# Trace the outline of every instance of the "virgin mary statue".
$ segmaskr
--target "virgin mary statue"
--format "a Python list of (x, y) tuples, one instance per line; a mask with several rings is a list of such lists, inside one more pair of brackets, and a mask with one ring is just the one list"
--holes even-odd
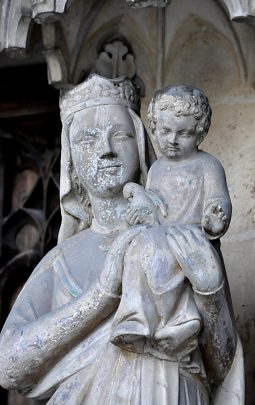
[[(225, 288), (227, 282), (217, 253), (200, 230), (185, 226), (168, 227), (139, 225), (128, 228), (125, 219), (127, 202), (123, 196), (123, 188), (128, 182), (145, 183), (151, 150), (139, 114), (139, 98), (135, 87), (126, 79), (110, 80), (94, 75), (80, 85), (62, 94), (60, 104), (63, 127), (60, 196), (62, 219), (58, 245), (46, 255), (33, 272), (16, 301), (2, 331), (0, 357), (0, 383), (5, 388), (18, 390), (38, 404), (61, 405), (207, 405), (243, 405), (243, 379), (242, 354)], [(130, 344), (125, 346), (114, 340), (114, 316), (120, 302), (122, 278), (131, 267), (144, 272), (145, 278), (157, 269), (161, 284), (157, 309), (151, 308), (147, 293), (140, 307), (146, 309), (152, 331), (154, 324), (166, 324), (164, 336), (158, 337), (153, 333), (148, 337), (130, 339)], [(164, 299), (165, 290), (172, 292), (167, 313), (160, 313), (160, 304)], [(205, 286), (199, 284), (199, 273), (204, 270), (213, 275)], [(129, 292), (132, 301), (132, 281)]]

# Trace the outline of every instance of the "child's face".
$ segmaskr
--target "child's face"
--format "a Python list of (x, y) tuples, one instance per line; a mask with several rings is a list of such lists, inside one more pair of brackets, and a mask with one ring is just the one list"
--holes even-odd
[(193, 151), (197, 150), (198, 141), (198, 137), (196, 132), (197, 120), (192, 116), (176, 116), (174, 112), (165, 110), (161, 111), (157, 111), (156, 137), (160, 150), (163, 154), (166, 157), (173, 160), (181, 160), (186, 158), (191, 155)]

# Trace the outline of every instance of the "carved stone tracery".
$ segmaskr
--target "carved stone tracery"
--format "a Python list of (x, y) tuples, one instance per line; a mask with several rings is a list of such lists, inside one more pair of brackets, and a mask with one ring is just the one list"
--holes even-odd
[[(2, 0), (0, 8), (0, 52), (4, 50), (13, 56), (24, 55), (29, 50), (31, 33), (33, 32), (33, 24), (36, 23), (42, 24), (43, 42), (44, 55), (48, 65), (48, 71), (49, 83), (58, 88), (69, 86), (77, 83), (77, 79), (80, 75), (73, 71), (77, 63), (77, 59), (83, 43), (86, 39), (87, 34), (97, 15), (108, 2), (104, 2), (99, 0), (87, 5), (83, 5), (78, 1), (75, 3), (69, 0), (20, 0), (19, 2), (12, 0)], [(246, 22), (250, 24), (254, 24), (255, 18), (255, 8), (254, 1), (244, 0), (223, 0), (231, 19)], [(63, 17), (68, 15), (69, 9), (77, 6), (82, 11), (77, 18), (75, 24), (78, 28), (79, 34), (75, 43), (75, 50), (67, 46), (65, 39), (66, 35), (66, 22), (68, 22), (68, 16), (63, 25)], [(126, 72), (128, 62), (129, 63), (128, 72), (130, 76), (130, 70), (134, 69), (129, 54), (128, 61), (118, 60), (118, 65), (113, 68), (113, 64), (108, 61), (106, 54), (101, 54), (98, 62), (101, 66), (99, 69), (115, 74), (112, 69)], [(126, 9), (121, 6), (118, 11), (115, 5), (115, 13), (124, 10), (125, 13), (133, 7), (147, 7), (151, 6), (156, 7), (165, 7), (172, 3), (166, 0), (126, 0)], [(69, 25), (74, 23), (70, 20)], [(166, 10), (172, 8), (167, 6)], [(114, 54), (116, 59), (116, 48)], [(119, 49), (117, 53), (123, 52)], [(121, 18), (119, 14), (117, 18)]]
[[(2, 220), (2, 230), (3, 236), (1, 246), (0, 269), (0, 301), (1, 311), (0, 322), (1, 328), (14, 302), (27, 279), (43, 255), (51, 248), (55, 246), (60, 223), (59, 194), (59, 159), (60, 151), (59, 146), (53, 149), (43, 148), (39, 145), (32, 145), (25, 141), (20, 140), (15, 134), (0, 133), (1, 146), (6, 158), (0, 168), (0, 176), (3, 169), (8, 180), (1, 183), (5, 187), (1, 190), (4, 197), (5, 208)], [(7, 393), (0, 389), (1, 403), (29, 405), (30, 401), (21, 397), (17, 392), (10, 392), (6, 401)], [(7, 212), (8, 204), (10, 208)]]
[[(10, 288), (9, 283), (13, 278), (18, 277), (20, 283), (24, 282), (41, 256), (56, 244), (60, 220), (59, 195), (59, 165), (60, 151), (58, 146), (52, 150), (38, 145), (33, 145), (18, 139), (15, 135), (3, 133), (0, 136), (4, 152), (8, 157), (8, 150), (12, 150), (12, 157), (7, 159), (4, 165), (5, 174), (10, 181), (3, 183), (7, 186), (3, 189), (5, 203), (2, 221), (2, 250), (0, 262), (0, 302), (6, 294), (5, 290)], [(6, 317), (7, 306), (11, 302), (7, 300), (1, 313), (0, 324)], [(15, 282), (11, 292), (15, 293)]]

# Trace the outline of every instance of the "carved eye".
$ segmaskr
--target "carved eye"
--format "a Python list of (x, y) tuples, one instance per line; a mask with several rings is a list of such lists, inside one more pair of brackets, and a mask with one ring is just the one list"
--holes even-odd
[(79, 131), (79, 132), (74, 135), (73, 140), (74, 144), (78, 146), (84, 143), (92, 142), (95, 141), (96, 137), (96, 133), (92, 131), (82, 130)]
[(95, 130), (83, 130), (81, 135), (80, 138), (80, 143), (91, 143), (95, 142), (98, 137), (98, 132)]
[(162, 135), (167, 135), (171, 133), (172, 132), (171, 128), (163, 128), (161, 132)]
[(194, 136), (195, 132), (194, 134), (194, 131), (190, 131), (186, 130), (188, 131), (184, 130), (186, 131), (180, 131), (179, 134), (181, 137), (190, 137)]
[(83, 137), (84, 140), (95, 140), (96, 138), (96, 134), (84, 132)]
[(134, 137), (133, 134), (126, 132), (122, 131), (119, 131), (115, 132), (112, 136), (113, 139), (120, 140), (124, 140), (129, 138), (133, 138)]

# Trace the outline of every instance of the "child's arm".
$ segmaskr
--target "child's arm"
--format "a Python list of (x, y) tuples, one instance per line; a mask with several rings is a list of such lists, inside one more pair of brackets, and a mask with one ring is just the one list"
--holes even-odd
[(232, 211), (232, 207), (228, 191), (224, 169), (218, 160), (209, 155), (208, 156), (208, 164), (205, 165), (205, 175), (204, 179), (205, 183), (205, 195), (204, 208), (202, 222), (202, 226), (208, 235), (209, 239), (213, 239), (218, 238), (224, 235), (228, 228), (230, 223)]

